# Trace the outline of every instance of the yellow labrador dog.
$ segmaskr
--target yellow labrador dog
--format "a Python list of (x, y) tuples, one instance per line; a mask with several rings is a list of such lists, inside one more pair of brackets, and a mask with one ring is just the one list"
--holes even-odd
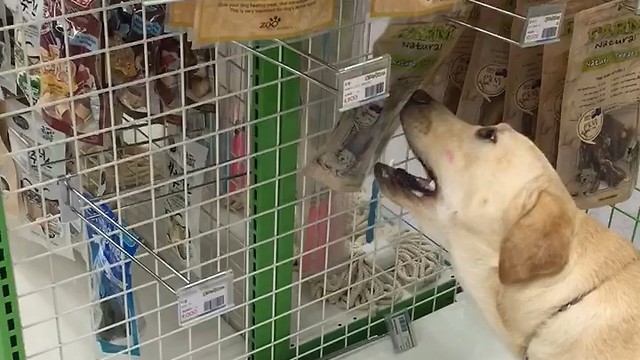
[(496, 332), (519, 357), (530, 360), (640, 360), (640, 262), (634, 246), (578, 209), (551, 165), (531, 141), (505, 124), (486, 127), (472, 126), (459, 119), (423, 91), (417, 91), (401, 112), (401, 122), (409, 145), (424, 167), (426, 175), (418, 176), (378, 163), (375, 167), (375, 176), (384, 195), (397, 204), (406, 208), (424, 228), (434, 223), (447, 239), (457, 279), (473, 299)]

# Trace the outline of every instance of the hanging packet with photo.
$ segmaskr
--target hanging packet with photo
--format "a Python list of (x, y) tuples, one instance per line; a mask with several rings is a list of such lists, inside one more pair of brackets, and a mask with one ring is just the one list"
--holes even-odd
[(326, 29), (333, 25), (336, 9), (336, 0), (310, 0), (284, 1), (256, 0), (197, 0), (193, 30), (193, 38), (194, 46), (200, 47), (218, 42), (281, 39), (291, 38)]
[(575, 18), (564, 91), (558, 146), (557, 171), (580, 209), (596, 208), (625, 201), (630, 197), (636, 184), (638, 168), (638, 104), (640, 96), (640, 18), (614, 1), (579, 12)]
[[(167, 196), (163, 202), (165, 230), (164, 235), (158, 246), (167, 250), (160, 251), (160, 255), (165, 257), (170, 264), (181, 271), (188, 268), (200, 279), (202, 275), (201, 261), (200, 228), (201, 205), (203, 198), (204, 169), (206, 165), (209, 151), (207, 147), (193, 140), (188, 139), (186, 144), (172, 145), (183, 141), (181, 135), (175, 135), (169, 139), (173, 143), (169, 147), (167, 157), (167, 171), (171, 181), (167, 187)], [(179, 134), (184, 131), (177, 127), (170, 125), (170, 133)], [(187, 210), (183, 209), (195, 205), (195, 207)]]
[[(323, 145), (304, 169), (304, 174), (337, 191), (352, 192), (359, 191), (375, 159), (379, 158), (387, 143), (399, 126), (398, 118), (401, 110), (415, 90), (422, 88), (425, 82), (430, 80), (441, 63), (450, 53), (462, 31), (440, 14), (434, 14), (427, 17), (392, 21), (380, 38), (376, 40), (373, 46), (374, 57), (389, 53), (391, 57), (391, 71), (389, 83), (390, 95), (386, 100), (375, 101), (366, 105), (342, 113), (336, 127), (330, 135), (328, 141)], [(462, 19), (468, 18), (471, 6), (465, 6), (450, 15)]]
[[(507, 71), (510, 46), (508, 42), (485, 34), (477, 34), (460, 101), (457, 110), (457, 116), (470, 124), (487, 126), (499, 123), (503, 120), (505, 90), (507, 82)], [(505, 37), (509, 37), (511, 32), (512, 18), (501, 14), (494, 10), (482, 6), (479, 16), (479, 22), (487, 30)], [(508, 10), (514, 10), (514, 0), (488, 0), (487, 4)]]
[(555, 167), (557, 156), (559, 130), (566, 73), (573, 29), (574, 17), (578, 12), (607, 2), (609, 0), (569, 0), (566, 4), (564, 19), (558, 42), (548, 44), (544, 46), (541, 83), (539, 100), (538, 115), (536, 123), (535, 143)]

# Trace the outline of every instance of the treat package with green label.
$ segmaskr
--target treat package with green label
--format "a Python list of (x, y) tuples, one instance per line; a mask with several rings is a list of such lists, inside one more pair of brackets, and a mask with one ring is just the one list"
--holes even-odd
[[(516, 130), (533, 140), (535, 132), (538, 109), (542, 70), (543, 52), (544, 46), (521, 47), (511, 44), (507, 73), (509, 74), (506, 85), (503, 121), (511, 126)], [(529, 7), (544, 4), (548, 0), (518, 0), (516, 4), (516, 13), (526, 13)], [(512, 24), (511, 33), (511, 39), (521, 39), (523, 29), (521, 19), (514, 19)]]
[[(304, 174), (337, 191), (350, 192), (359, 191), (374, 162), (381, 154), (388, 141), (398, 128), (399, 124), (398, 118), (401, 109), (414, 91), (423, 87), (425, 82), (430, 81), (441, 63), (451, 52), (462, 30), (438, 13), (424, 17), (392, 21), (381, 36), (373, 44), (373, 56), (388, 54), (391, 58), (391, 73), (389, 77), (389, 97), (383, 100), (373, 102), (341, 113), (338, 123), (325, 143), (305, 167)], [(451, 16), (464, 20), (468, 18), (471, 7), (467, 5), (454, 12), (446, 12)]]
[[(510, 45), (505, 41), (486, 34), (477, 34), (469, 65), (459, 105), (457, 111), (457, 116), (469, 123), (476, 125), (493, 125), (501, 122), (503, 117), (505, 90), (507, 82), (507, 71)], [(501, 14), (497, 11), (482, 6), (479, 16), (479, 23), (485, 29), (491, 32), (510, 38), (512, 18)], [(487, 4), (510, 11), (514, 10), (514, 0), (487, 0)]]
[[(469, 28), (463, 28), (461, 33), (451, 53), (441, 64), (433, 77), (429, 82), (425, 84), (424, 89), (437, 101), (445, 105), (452, 113), (456, 113), (461, 96), (466, 76), (471, 55), (476, 37), (477, 31)], [(474, 6), (471, 11), (468, 23), (472, 25), (476, 25), (479, 13), (479, 6)]]
[(408, 17), (425, 16), (437, 12), (453, 10), (459, 8), (464, 2), (464, 0), (371, 0), (370, 5), (370, 15), (373, 17)]
[(602, 4), (609, 0), (567, 0), (566, 5), (564, 19), (558, 42), (548, 44), (544, 46), (540, 92), (539, 98), (538, 115), (536, 123), (535, 143), (555, 167), (557, 157), (559, 124), (560, 124), (563, 94), (573, 27), (574, 18), (577, 12)]
[(557, 171), (580, 209), (596, 208), (625, 201), (630, 197), (636, 183), (638, 167), (638, 122), (640, 89), (640, 18), (624, 8), (616, 1), (580, 11), (575, 17), (564, 90), (558, 148)]

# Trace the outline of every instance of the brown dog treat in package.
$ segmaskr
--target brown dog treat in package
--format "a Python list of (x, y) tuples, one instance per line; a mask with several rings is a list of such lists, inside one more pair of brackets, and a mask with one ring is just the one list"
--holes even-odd
[(640, 18), (615, 1), (579, 12), (575, 17), (563, 98), (562, 115), (560, 126), (557, 170), (579, 208), (586, 209), (610, 205), (624, 201), (630, 197), (636, 183), (638, 167), (638, 104), (640, 96)]
[[(462, 92), (466, 76), (471, 55), (476, 37), (477, 31), (467, 28), (463, 28), (459, 37), (455, 45), (447, 59), (442, 62), (432, 80), (425, 84), (424, 88), (435, 100), (444, 104), (452, 113), (456, 113)], [(479, 12), (478, 6), (474, 6), (469, 17), (469, 24), (475, 25), (477, 23)]]
[[(389, 53), (391, 57), (390, 95), (387, 99), (373, 102), (342, 113), (337, 125), (326, 142), (307, 165), (304, 170), (305, 175), (313, 178), (337, 191), (350, 192), (359, 191), (375, 159), (379, 157), (390, 138), (399, 126), (398, 116), (402, 108), (414, 91), (423, 87), (425, 82), (431, 80), (439, 65), (450, 53), (462, 30), (438, 14), (433, 14), (426, 17), (394, 21), (388, 25), (384, 33), (375, 42), (373, 46), (374, 57)], [(468, 18), (470, 6), (465, 6), (453, 14), (459, 18)]]
[[(457, 116), (469, 123), (486, 126), (496, 124), (502, 121), (503, 116), (505, 91), (507, 80), (507, 69), (510, 46), (507, 42), (485, 34), (478, 34), (475, 41), (459, 105), (457, 111)], [(503, 15), (494, 10), (481, 7), (478, 22), (486, 29), (509, 38), (511, 30), (511, 18)], [(511, 11), (514, 7), (514, 0), (489, 0), (487, 4)]]
[[(521, 47), (511, 44), (507, 69), (508, 77), (505, 92), (503, 122), (509, 124), (517, 131), (532, 139), (534, 138), (539, 102), (539, 96), (542, 72), (543, 46)], [(529, 7), (544, 4), (548, 0), (516, 0), (516, 13), (526, 13)], [(511, 39), (520, 39), (522, 35), (522, 21), (514, 18), (511, 29)]]
[(458, 0), (385, 0), (371, 0), (370, 13), (371, 17), (409, 17), (424, 16), (445, 10), (451, 10), (464, 1)]
[(566, 4), (563, 26), (558, 42), (548, 44), (544, 46), (542, 73), (537, 120), (536, 123), (535, 142), (551, 163), (555, 165), (557, 158), (559, 124), (561, 117), (562, 102), (568, 58), (570, 49), (574, 18), (577, 12), (602, 4), (609, 0), (569, 0)]
[[(103, 45), (101, 13), (98, 9), (101, 3), (94, 0), (44, 0), (44, 18), (67, 15), (67, 26), (57, 25), (57, 20), (43, 23), (40, 35), (40, 52), (43, 65), (41, 72), (41, 92), (39, 102), (43, 104), (42, 113), (44, 120), (53, 128), (70, 136), (87, 134), (108, 127), (110, 118), (106, 94), (94, 94), (103, 87), (103, 76), (102, 57), (99, 53), (81, 57), (76, 56), (99, 52)], [(106, 134), (100, 133), (80, 138), (82, 141), (102, 146)], [(62, 101), (72, 96), (76, 98), (72, 101)]]
[(331, 26), (334, 22), (336, 7), (336, 0), (306, 0), (284, 1), (258, 0), (197, 0), (193, 29), (193, 41), (196, 47), (200, 47), (217, 42), (291, 38), (325, 29)]

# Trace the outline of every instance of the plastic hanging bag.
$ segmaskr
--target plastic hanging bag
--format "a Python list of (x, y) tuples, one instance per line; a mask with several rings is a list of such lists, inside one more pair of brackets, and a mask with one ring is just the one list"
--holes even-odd
[(535, 143), (547, 157), (554, 166), (557, 160), (558, 138), (562, 107), (563, 95), (573, 28), (574, 17), (578, 12), (606, 2), (609, 0), (571, 0), (566, 3), (563, 25), (558, 42), (547, 44), (544, 47), (542, 70), (542, 76), (538, 112), (538, 117), (536, 122)]
[(167, 5), (167, 16), (165, 30), (172, 32), (183, 32), (192, 30), (194, 23), (194, 18), (196, 15), (197, 0), (184, 0), (177, 2), (173, 2)]
[[(23, 109), (27, 112), (5, 119), (8, 124), (9, 139), (18, 180), (17, 185), (18, 189), (27, 188), (19, 193), (19, 213), (14, 214), (21, 225), (14, 235), (38, 243), (59, 255), (75, 260), (72, 245), (72, 238), (78, 236), (82, 228), (78, 220), (71, 223), (63, 221), (61, 214), (71, 212), (63, 197), (63, 185), (55, 183), (46, 183), (51, 180), (67, 174), (65, 161), (66, 157), (66, 145), (60, 142), (66, 138), (65, 134), (57, 131), (45, 123), (38, 112), (30, 111), (14, 99), (10, 99), (6, 102), (8, 111), (15, 111)], [(34, 150), (30, 150), (37, 146), (41, 148)]]
[[(343, 192), (354, 192), (360, 190), (374, 160), (378, 158), (389, 140), (399, 126), (398, 116), (402, 108), (414, 91), (422, 87), (426, 81), (430, 80), (441, 63), (450, 53), (462, 30), (438, 14), (434, 14), (427, 17), (393, 22), (389, 24), (382, 36), (374, 43), (373, 50), (374, 56), (389, 54), (392, 59), (390, 82), (390, 96), (385, 100), (377, 101), (342, 113), (336, 127), (331, 134), (328, 140), (305, 167), (304, 174), (317, 180), (332, 189)], [(449, 16), (467, 19), (471, 6), (464, 6)]]
[[(159, 242), (159, 247), (169, 247), (159, 254), (165, 256), (171, 265), (178, 269), (183, 270), (189, 268), (198, 278), (202, 277), (200, 240), (198, 236), (200, 232), (200, 222), (201, 210), (199, 206), (185, 211), (186, 207), (202, 203), (203, 199), (203, 193), (204, 173), (194, 174), (196, 172), (203, 170), (207, 163), (208, 147), (188, 138), (186, 144), (174, 145), (172, 143), (183, 142), (181, 134), (169, 138), (170, 144), (167, 159), (167, 168), (168, 174), (172, 181), (167, 187), (167, 196), (163, 202), (164, 213), (168, 216), (166, 220), (166, 229), (164, 240)], [(169, 125), (171, 129), (169, 133), (180, 134), (180, 128)], [(185, 197), (185, 185), (187, 189), (187, 196)]]
[[(505, 89), (508, 80), (508, 63), (510, 46), (508, 42), (485, 34), (478, 34), (475, 41), (459, 105), (457, 111), (457, 116), (469, 123), (483, 126), (494, 125), (503, 121)], [(509, 38), (511, 31), (512, 19), (501, 14), (494, 10), (482, 7), (479, 16), (479, 24), (485, 24), (485, 29)], [(487, 4), (509, 10), (514, 10), (515, 5), (514, 0), (486, 0)]]
[[(94, 210), (90, 208), (85, 211), (84, 216), (96, 227), (106, 234), (110, 235), (110, 240), (104, 238), (91, 226), (87, 224), (87, 235), (90, 242), (90, 253), (92, 274), (91, 283), (94, 300), (99, 304), (91, 309), (94, 317), (94, 328), (97, 332), (96, 340), (102, 353), (109, 354), (123, 353), (132, 356), (140, 356), (139, 339), (142, 320), (138, 318), (133, 290), (133, 283), (130, 257), (135, 256), (138, 250), (140, 239), (133, 239), (122, 233), (118, 232), (117, 228)], [(101, 204), (100, 209), (112, 220), (118, 222), (118, 218), (107, 204)], [(126, 251), (127, 255), (123, 254), (112, 242), (119, 244)], [(85, 197), (93, 200), (90, 194), (85, 193)]]
[[(76, 56), (97, 52), (103, 47), (102, 16), (98, 9), (102, 3), (96, 0), (89, 1), (77, 0), (44, 0), (44, 18), (67, 15), (65, 26), (60, 26), (56, 20), (43, 23), (40, 36), (40, 55), (44, 66), (41, 72), (41, 93), (39, 102), (43, 104), (42, 113), (45, 120), (51, 127), (70, 136), (87, 134), (109, 127), (110, 118), (107, 94), (94, 94), (103, 87), (103, 76), (102, 55), (96, 54), (80, 57)], [(81, 136), (81, 141), (99, 145), (104, 143), (105, 133)], [(69, 98), (72, 94), (75, 98), (72, 102), (58, 102)], [(92, 9), (94, 12), (72, 15), (75, 13)], [(60, 60), (76, 57), (72, 60)]]
[(636, 184), (638, 169), (638, 126), (640, 94), (640, 54), (635, 40), (637, 36), (634, 32), (640, 25), (638, 17), (615, 1), (578, 12), (574, 20), (574, 28), (569, 56), (563, 100), (557, 164), (557, 170), (579, 208), (586, 209), (610, 205), (627, 200), (631, 195)]
[(193, 41), (195, 46), (199, 47), (217, 42), (258, 40), (279, 38), (278, 39), (297, 37), (306, 33), (311, 33), (328, 28), (334, 23), (336, 0), (309, 0), (283, 1), (259, 0), (197, 0), (196, 13), (193, 29)]
[[(0, 6), (0, 29), (3, 29), (0, 35), (0, 72), (5, 72), (14, 70), (12, 49), (13, 45), (9, 30), (5, 29), (8, 25), (14, 25), (9, 22), (12, 18), (10, 11), (3, 2)], [(17, 94), (17, 73), (14, 71), (1, 75), (0, 76), (0, 86), (6, 89), (13, 94)]]
[(425, 16), (434, 13), (446, 10), (451, 10), (460, 5), (464, 1), (458, 0), (371, 0), (370, 13), (371, 17), (408, 17)]

